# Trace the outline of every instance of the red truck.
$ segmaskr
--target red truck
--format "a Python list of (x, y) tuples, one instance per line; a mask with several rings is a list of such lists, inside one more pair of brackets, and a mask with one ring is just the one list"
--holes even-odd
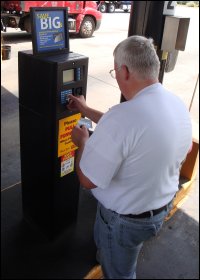
[(101, 23), (102, 15), (97, 9), (97, 5), (95, 1), (1, 1), (1, 30), (6, 32), (6, 27), (19, 28), (28, 32), (31, 33), (30, 11), (30, 7), (68, 7), (68, 24), (69, 32), (72, 33), (79, 34), (83, 38), (87, 38), (92, 36), (93, 32), (99, 28)]

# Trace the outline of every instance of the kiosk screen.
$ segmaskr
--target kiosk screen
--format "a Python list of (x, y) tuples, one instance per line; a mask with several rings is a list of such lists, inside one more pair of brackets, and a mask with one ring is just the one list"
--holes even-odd
[(70, 83), (68, 82), (73, 82), (74, 80), (74, 69), (69, 69), (71, 70), (64, 70), (63, 73), (63, 84)]

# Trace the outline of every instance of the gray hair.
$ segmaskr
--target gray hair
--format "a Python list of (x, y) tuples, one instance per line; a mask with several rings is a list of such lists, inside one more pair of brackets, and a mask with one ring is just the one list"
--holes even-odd
[(128, 68), (130, 73), (134, 73), (137, 77), (137, 78), (142, 80), (149, 79), (157, 79), (159, 74), (160, 62), (153, 44), (153, 39), (148, 39), (142, 36), (131, 36), (119, 43), (114, 50), (113, 54), (114, 56), (115, 62), (119, 68), (123, 65), (126, 65)]

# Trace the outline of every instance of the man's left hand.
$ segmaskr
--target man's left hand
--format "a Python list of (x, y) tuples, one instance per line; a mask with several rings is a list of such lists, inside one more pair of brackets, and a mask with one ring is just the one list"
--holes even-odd
[(85, 143), (88, 139), (89, 137), (89, 133), (87, 128), (83, 125), (82, 127), (76, 126), (73, 128), (72, 133), (72, 140), (75, 145), (79, 147), (85, 144)]

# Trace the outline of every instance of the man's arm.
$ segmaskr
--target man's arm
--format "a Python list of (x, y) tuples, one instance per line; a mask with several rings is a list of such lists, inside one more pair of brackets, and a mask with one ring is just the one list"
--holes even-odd
[(70, 100), (68, 105), (67, 106), (68, 109), (73, 111), (74, 110), (79, 110), (83, 116), (87, 117), (88, 118), (93, 121), (93, 122), (98, 123), (103, 114), (103, 113), (99, 111), (92, 108), (88, 107), (86, 103), (83, 95), (79, 96), (77, 96), (69, 95), (69, 100)]
[(80, 162), (85, 145), (85, 144), (89, 137), (89, 134), (87, 129), (85, 126), (79, 127), (77, 126), (73, 128), (72, 135), (72, 140), (77, 147), (78, 145), (78, 148), (76, 156), (76, 161), (75, 165), (77, 174), (79, 178), (80, 184), (84, 187), (88, 189), (96, 188), (96, 184), (95, 186), (83, 173), (80, 168)]
[(96, 188), (96, 184), (95, 186), (82, 172), (80, 168), (80, 162), (84, 148), (85, 145), (83, 145), (79, 147), (77, 151), (76, 161), (75, 165), (76, 167), (76, 171), (79, 178), (80, 183), (83, 187), (87, 189), (91, 189)]
[(85, 115), (84, 113), (82, 114), (91, 120), (95, 123), (99, 123), (98, 122), (103, 115), (103, 113), (99, 111), (89, 107), (88, 106), (86, 110), (85, 111)]

